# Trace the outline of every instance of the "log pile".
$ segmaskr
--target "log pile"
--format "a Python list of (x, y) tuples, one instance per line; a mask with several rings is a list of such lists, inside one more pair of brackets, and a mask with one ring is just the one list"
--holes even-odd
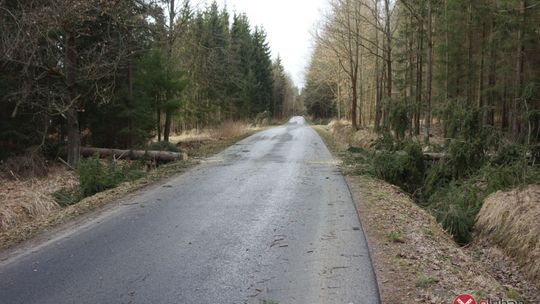
[(153, 160), (159, 162), (171, 162), (179, 160), (184, 160), (187, 158), (185, 153), (180, 153), (164, 151), (155, 151), (133, 150), (109, 149), (105, 148), (85, 147), (81, 147), (80, 154), (84, 157), (91, 157), (97, 155), (101, 158), (111, 157), (115, 159), (131, 159), (135, 160), (142, 159), (148, 159)]

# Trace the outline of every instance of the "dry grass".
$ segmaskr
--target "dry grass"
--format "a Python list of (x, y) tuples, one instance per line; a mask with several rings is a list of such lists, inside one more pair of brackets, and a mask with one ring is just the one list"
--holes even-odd
[(45, 158), (41, 154), (38, 149), (31, 149), (21, 155), (11, 157), (0, 163), (0, 178), (17, 180), (27, 178), (37, 178), (46, 176), (48, 172), (47, 164)]
[(248, 133), (259, 129), (251, 127), (247, 124), (243, 122), (237, 121), (226, 121), (216, 127), (200, 129), (194, 129), (184, 132), (180, 134), (175, 134), (170, 137), (170, 141), (175, 144), (183, 142), (201, 141), (205, 141), (226, 139), (237, 138), (242, 136)]
[(53, 211), (59, 209), (58, 205), (50, 194), (65, 186), (69, 187), (77, 184), (77, 179), (73, 173), (58, 165), (49, 169), (49, 173), (47, 177), (14, 180), (0, 179), (2, 186), (0, 190), (0, 232), (5, 231), (26, 222), (48, 215)]
[(250, 129), (248, 125), (242, 122), (226, 121), (219, 126), (210, 130), (210, 134), (212, 138), (217, 139), (228, 139), (242, 136), (247, 133)]
[(200, 140), (204, 141), (205, 140), (209, 140), (211, 139), (211, 135), (208, 129), (193, 129), (191, 130), (182, 132), (181, 134), (177, 134), (170, 136), (170, 141), (173, 143), (177, 143), (187, 141)]
[(363, 128), (359, 130), (354, 131), (350, 122), (345, 120), (332, 120), (328, 125), (328, 129), (332, 134), (334, 139), (338, 145), (345, 149), (352, 146), (357, 147), (365, 148), (369, 148), (377, 136), (370, 128)]
[(51, 168), (47, 177), (38, 179), (29, 179), (22, 181), (11, 181), (0, 179), (2, 186), (0, 190), (0, 220), (5, 227), (0, 229), (0, 248), (6, 248), (23, 241), (31, 238), (45, 229), (62, 224), (78, 216), (95, 210), (138, 190), (167, 178), (181, 173), (198, 164), (200, 157), (206, 157), (219, 152), (238, 141), (254, 133), (255, 129), (248, 129), (242, 136), (221, 140), (209, 140), (189, 152), (194, 156), (188, 160), (175, 162), (161, 166), (155, 170), (150, 171), (146, 177), (130, 182), (122, 183), (117, 187), (86, 198), (78, 203), (65, 208), (60, 208), (52, 198), (51, 193), (63, 187), (74, 187), (77, 183), (77, 178), (73, 173), (58, 165)]
[(480, 242), (485, 242), (501, 248), (503, 252), (517, 262), (521, 267), (526, 276), (540, 288), (540, 185), (532, 185), (524, 189), (505, 192), (497, 192), (489, 196), (485, 201), (481, 210), (478, 215), (475, 228)]

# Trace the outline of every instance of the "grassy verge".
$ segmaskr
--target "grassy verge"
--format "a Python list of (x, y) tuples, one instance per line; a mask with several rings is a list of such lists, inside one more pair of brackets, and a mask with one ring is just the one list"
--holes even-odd
[[(241, 133), (229, 138), (220, 138), (207, 141), (190, 151), (190, 156), (189, 160), (176, 162), (163, 165), (138, 178), (120, 180), (119, 184), (111, 184), (109, 189), (99, 192), (82, 199), (74, 204), (65, 204), (69, 206), (62, 208), (58, 208), (43, 216), (37, 216), (20, 224), (5, 230), (0, 231), (0, 249), (6, 248), (31, 238), (36, 235), (45, 230), (65, 223), (81, 215), (98, 209), (133, 192), (154, 184), (171, 177), (185, 172), (189, 169), (198, 164), (202, 158), (218, 153), (240, 140), (254, 134), (257, 130), (251, 129), (246, 132)], [(69, 199), (69, 193), (63, 193)]]

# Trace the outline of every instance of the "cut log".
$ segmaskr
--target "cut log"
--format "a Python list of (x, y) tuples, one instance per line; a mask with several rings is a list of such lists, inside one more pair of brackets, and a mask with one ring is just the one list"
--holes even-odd
[(186, 154), (173, 152), (163, 151), (155, 151), (133, 150), (109, 149), (105, 148), (85, 147), (81, 147), (80, 152), (82, 157), (91, 157), (97, 154), (100, 158), (113, 157), (116, 159), (149, 159), (154, 160), (160, 162), (171, 162), (179, 160), (183, 160)]

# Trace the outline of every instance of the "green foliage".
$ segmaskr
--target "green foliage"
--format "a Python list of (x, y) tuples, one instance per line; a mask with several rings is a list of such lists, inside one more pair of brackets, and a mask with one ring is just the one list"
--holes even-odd
[(373, 159), (373, 169), (376, 176), (400, 187), (405, 191), (416, 195), (417, 190), (422, 186), (424, 178), (425, 168), (421, 147), (419, 144), (412, 142), (407, 142), (403, 144), (403, 150), (393, 151), (389, 151), (381, 150), (380, 153), (376, 153)]
[(499, 147), (494, 157), (492, 158), (491, 163), (495, 165), (509, 165), (517, 162), (524, 161), (526, 157), (527, 149), (523, 145), (515, 144), (504, 144)]
[(389, 132), (384, 132), (378, 136), (372, 144), (371, 147), (377, 150), (381, 150), (394, 151), (398, 145), (398, 144)]
[[(511, 189), (522, 185), (540, 182), (540, 168), (530, 165), (530, 148), (522, 145), (510, 144), (501, 144), (490, 159), (487, 152), (499, 141), (498, 134), (489, 135), (487, 128), (475, 135), (468, 130), (464, 129), (457, 135), (459, 139), (449, 140), (446, 149), (441, 150), (446, 156), (434, 162), (425, 162), (420, 144), (405, 140), (400, 142), (388, 132), (382, 133), (373, 145), (377, 150), (372, 156), (364, 157), (365, 151), (354, 148), (350, 150), (344, 164), (350, 167), (352, 163), (367, 170), (355, 171), (362, 174), (370, 174), (396, 185), (412, 195), (420, 205), (430, 210), (444, 229), (451, 233), (458, 244), (467, 244), (471, 239), (471, 232), (477, 215), (485, 198), (494, 191)], [(459, 129), (466, 125), (473, 126), (467, 118)]]
[(80, 183), (80, 193), (82, 197), (87, 197), (114, 187), (123, 182), (137, 179), (145, 175), (141, 165), (135, 162), (129, 165), (124, 165), (120, 166), (113, 162), (105, 164), (97, 157), (86, 159), (78, 162), (77, 171)]
[(514, 162), (509, 164), (499, 165), (488, 163), (465, 179), (458, 180), (452, 179), (449, 171), (442, 162), (431, 167), (427, 174), (423, 193), (425, 200), (424, 204), (435, 214), (437, 219), (448, 232), (452, 234), (458, 243), (463, 244), (470, 242), (472, 229), (477, 214), (484, 200), (489, 194), (501, 190), (508, 190), (523, 185), (540, 182), (540, 169), (530, 166), (526, 162)]
[(466, 183), (461, 184), (453, 182), (447, 186), (440, 188), (431, 195), (428, 200), (429, 208), (443, 228), (450, 233), (459, 244), (465, 244), (469, 242), (471, 238), (471, 232), (475, 221), (475, 217), (480, 209), (483, 197), (484, 197), (476, 186)]
[(306, 85), (302, 93), (302, 98), (308, 114), (315, 119), (330, 118), (334, 116), (336, 112), (336, 105), (334, 101), (334, 94), (332, 90), (331, 86), (326, 83), (322, 82), (316, 82), (308, 78)]
[(80, 191), (77, 188), (73, 189), (68, 188), (64, 187), (52, 193), (52, 195), (55, 200), (60, 206), (65, 207), (75, 204), (81, 200), (82, 198)]
[(405, 138), (405, 132), (409, 129), (410, 123), (409, 114), (409, 110), (407, 105), (404, 101), (400, 100), (390, 103), (393, 105), (388, 109), (389, 113), (389, 119), (390, 127), (394, 133), (397, 141), (399, 141)]
[(456, 180), (462, 178), (479, 169), (482, 165), (484, 163), (485, 157), (483, 146), (478, 140), (471, 141), (453, 140), (450, 143), (448, 150), (449, 160), (448, 165), (452, 167), (453, 171), (453, 176)]
[(430, 165), (426, 172), (424, 183), (422, 191), (422, 200), (420, 203), (424, 205), (427, 199), (433, 195), (438, 189), (447, 187), (453, 179), (453, 173), (451, 167), (443, 160), (434, 163)]

